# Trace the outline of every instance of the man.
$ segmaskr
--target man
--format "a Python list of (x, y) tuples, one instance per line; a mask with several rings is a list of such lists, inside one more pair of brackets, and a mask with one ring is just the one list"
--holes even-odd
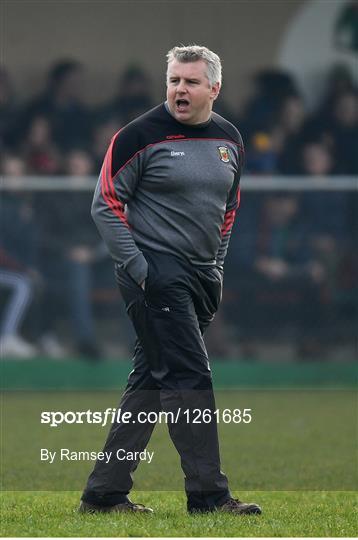
[[(94, 197), (92, 215), (115, 261), (117, 282), (138, 337), (135, 350), (134, 365), (120, 407), (122, 412), (130, 412), (135, 419), (140, 412), (165, 411), (173, 414), (174, 421), (168, 423), (170, 435), (181, 459), (189, 512), (221, 510), (241, 514), (262, 512), (257, 504), (245, 504), (231, 497), (226, 476), (221, 472), (216, 419), (206, 423), (187, 422), (184, 411), (215, 409), (211, 372), (202, 334), (213, 318), (221, 299), (223, 264), (239, 199), (239, 182), (242, 165), (242, 142), (240, 134), (230, 123), (211, 111), (221, 85), (221, 66), (219, 57), (204, 46), (174, 47), (168, 54), (167, 101), (135, 120), (114, 136), (106, 155)], [(131, 473), (137, 468), (138, 460), (119, 461), (114, 458), (107, 463), (98, 461), (87, 483), (80, 508), (82, 512), (152, 511), (142, 506), (131, 503), (127, 497), (132, 485)], [(154, 424), (116, 422), (112, 426), (104, 451), (115, 453), (118, 448), (133, 452), (143, 450), (149, 441)]]

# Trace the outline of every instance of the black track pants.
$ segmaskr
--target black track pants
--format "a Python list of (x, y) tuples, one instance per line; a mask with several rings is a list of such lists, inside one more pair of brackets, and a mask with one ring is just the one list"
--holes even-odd
[[(129, 377), (127, 386), (119, 406), (123, 412), (128, 410), (135, 416), (140, 412), (162, 411), (171, 412), (176, 421), (168, 422), (170, 436), (181, 458), (181, 464), (185, 477), (185, 487), (188, 499), (188, 508), (212, 509), (226, 501), (230, 495), (226, 476), (220, 470), (220, 460), (217, 427), (214, 415), (211, 423), (188, 421), (188, 411), (195, 409), (215, 411), (215, 405), (209, 361), (202, 334), (213, 318), (221, 299), (222, 279), (218, 269), (211, 267), (194, 267), (181, 258), (154, 252), (143, 252), (149, 264), (149, 272), (144, 291), (131, 278), (126, 271), (116, 265), (116, 279), (138, 337), (134, 358), (134, 368)], [(111, 462), (97, 461), (82, 498), (88, 502), (110, 505), (120, 502), (133, 485), (131, 474), (137, 467), (139, 461), (118, 461), (115, 456), (117, 448), (123, 448), (127, 451), (141, 451), (146, 447), (154, 427), (152, 423), (132, 423), (126, 424), (119, 422), (112, 425), (104, 450), (113, 452)]]

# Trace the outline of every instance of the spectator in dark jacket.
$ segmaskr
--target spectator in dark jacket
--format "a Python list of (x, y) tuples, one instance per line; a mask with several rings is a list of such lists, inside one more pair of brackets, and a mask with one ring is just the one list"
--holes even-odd
[(0, 151), (9, 150), (13, 150), (16, 145), (16, 125), (19, 120), (19, 103), (18, 103), (10, 76), (8, 72), (5, 68), (1, 67), (0, 70)]
[[(49, 310), (54, 309), (52, 316), (56, 319), (56, 310), (60, 307), (70, 321), (74, 344), (76, 352), (82, 356), (95, 359), (99, 357), (100, 353), (97, 342), (91, 298), (93, 271), (92, 265), (104, 256), (103, 247), (92, 222), (89, 210), (93, 196), (89, 190), (76, 190), (70, 191), (49, 191), (38, 196), (38, 215), (40, 220), (42, 233), (41, 242), (41, 259), (43, 272), (49, 285), (47, 305)], [(83, 148), (76, 148), (66, 154), (64, 167), (61, 171), (63, 175), (77, 177), (78, 184), (85, 186), (89, 175), (93, 174), (93, 162), (89, 153)]]
[(81, 64), (74, 60), (64, 60), (56, 63), (52, 68), (49, 75), (48, 86), (44, 93), (27, 105), (23, 114), (22, 123), (22, 129), (26, 129), (32, 122), (33, 118), (38, 116), (45, 117), (49, 120), (55, 142), (61, 150), (66, 151), (79, 144), (89, 144), (91, 139), (91, 127), (90, 112), (84, 103), (83, 92), (83, 68)]
[[(300, 346), (307, 341), (311, 341), (317, 327), (322, 321), (322, 306), (320, 300), (321, 286), (325, 279), (324, 267), (314, 255), (307, 241), (307, 231), (305, 223), (300, 218), (301, 207), (299, 197), (287, 193), (281, 193), (265, 196), (260, 203), (242, 210), (240, 220), (240, 235), (233, 236), (233, 241), (238, 243), (232, 251), (227, 274), (227, 283), (233, 292), (233, 302), (232, 307), (235, 311), (235, 319), (239, 321), (241, 329), (248, 339), (257, 338), (258, 334), (279, 338), (287, 325), (296, 332), (295, 338)], [(230, 275), (230, 268), (234, 268), (235, 272)]]
[(117, 93), (112, 101), (100, 109), (98, 113), (98, 120), (105, 121), (110, 119), (121, 125), (125, 125), (135, 118), (142, 114), (153, 107), (153, 101), (150, 89), (150, 82), (148, 76), (142, 68), (135, 66), (129, 66), (120, 77)]
[[(21, 336), (22, 325), (33, 300), (38, 274), (36, 267), (36, 250), (38, 233), (34, 219), (32, 209), (26, 197), (16, 192), (9, 192), (1, 196), (0, 221), (0, 288), (3, 296), (7, 290), (6, 301), (2, 303), (0, 331), (0, 350), (2, 357), (15, 357), (26, 358), (35, 356), (37, 351), (35, 346)], [(1, 174), (14, 177), (23, 176), (26, 170), (24, 161), (14, 155), (2, 155)]]

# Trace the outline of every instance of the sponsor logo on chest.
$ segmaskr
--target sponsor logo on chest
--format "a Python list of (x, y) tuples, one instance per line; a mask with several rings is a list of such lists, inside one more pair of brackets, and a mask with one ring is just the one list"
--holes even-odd
[(172, 156), (170, 157), (178, 157), (185, 156), (185, 152), (181, 151), (174, 151), (172, 150), (170, 155)]

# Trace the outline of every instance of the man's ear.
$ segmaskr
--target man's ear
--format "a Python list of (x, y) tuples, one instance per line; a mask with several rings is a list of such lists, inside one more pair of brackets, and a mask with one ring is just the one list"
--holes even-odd
[(221, 86), (219, 82), (216, 82), (211, 88), (211, 97), (213, 100), (214, 101), (216, 100), (219, 94)]

